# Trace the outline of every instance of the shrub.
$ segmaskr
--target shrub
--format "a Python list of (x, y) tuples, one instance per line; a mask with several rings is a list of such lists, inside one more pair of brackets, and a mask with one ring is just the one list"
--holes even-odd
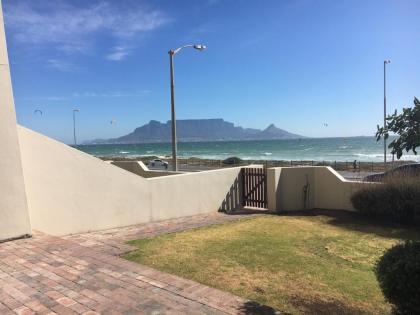
[(378, 184), (366, 184), (366, 187), (358, 191), (351, 196), (351, 201), (355, 209), (364, 215), (373, 218), (402, 223), (418, 223), (420, 214), (420, 180), (415, 178), (393, 178), (388, 181)]
[(230, 157), (226, 159), (222, 162), (225, 164), (231, 165), (236, 164), (242, 164), (243, 162), (243, 160), (237, 157)]
[(406, 243), (397, 245), (388, 250), (379, 260), (375, 268), (375, 273), (385, 298), (391, 303), (395, 305), (397, 314), (420, 314), (420, 242), (407, 241)]

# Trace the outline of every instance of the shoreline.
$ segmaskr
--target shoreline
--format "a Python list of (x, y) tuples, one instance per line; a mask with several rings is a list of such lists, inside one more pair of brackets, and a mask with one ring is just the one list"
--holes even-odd
[[(338, 171), (348, 171), (367, 172), (371, 173), (384, 171), (384, 162), (366, 161), (360, 161), (356, 160), (356, 169), (354, 166), (353, 161), (335, 161), (303, 160), (276, 160), (254, 159), (241, 159), (234, 156), (224, 160), (220, 159), (211, 159), (192, 157), (183, 157), (178, 159), (179, 168), (197, 170), (216, 169), (229, 167), (244, 166), (252, 164), (261, 164), (268, 168), (273, 167), (309, 166), (329, 166)], [(98, 154), (97, 158), (106, 161), (141, 161), (147, 165), (150, 160), (155, 159), (160, 159), (171, 164), (171, 156), (135, 156), (107, 155), (99, 156)], [(393, 161), (387, 162), (387, 169), (407, 164), (417, 163), (415, 161), (403, 160)]]

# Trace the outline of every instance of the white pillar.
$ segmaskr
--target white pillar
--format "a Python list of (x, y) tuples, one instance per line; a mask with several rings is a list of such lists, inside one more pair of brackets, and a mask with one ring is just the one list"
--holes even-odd
[(267, 192), (268, 210), (273, 211), (281, 211), (281, 206), (279, 198), (280, 193), (279, 189), (279, 182), (281, 170), (281, 168), (270, 168), (268, 169), (267, 170)]
[(31, 233), (27, 202), (26, 197), (20, 151), (18, 139), (16, 118), (10, 74), (2, 8), (1, 0), (0, 1), (0, 241), (12, 238), (20, 237)]

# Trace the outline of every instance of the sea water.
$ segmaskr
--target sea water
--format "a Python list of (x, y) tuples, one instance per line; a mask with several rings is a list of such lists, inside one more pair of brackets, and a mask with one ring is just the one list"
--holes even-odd
[[(235, 156), (245, 160), (249, 159), (256, 160), (303, 160), (326, 161), (367, 161), (378, 162), (383, 161), (383, 141), (377, 142), (374, 137), (352, 137), (348, 138), (311, 138), (288, 140), (231, 141), (197, 142), (178, 142), (178, 157), (183, 158), (192, 157), (212, 159), (224, 159), (228, 157)], [(154, 156), (164, 157), (171, 155), (171, 143), (152, 143), (150, 144), (135, 144), (81, 145), (76, 147), (82, 151), (97, 156), (116, 156), (129, 157)], [(420, 156), (410, 152), (401, 157), (402, 160), (420, 161)], [(391, 161), (392, 157), (388, 148), (388, 160)]]

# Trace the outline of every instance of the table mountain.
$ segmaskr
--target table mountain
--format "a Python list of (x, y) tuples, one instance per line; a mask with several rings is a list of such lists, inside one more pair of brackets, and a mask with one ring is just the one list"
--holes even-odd
[[(184, 142), (205, 141), (251, 140), (286, 139), (290, 139), (305, 138), (302, 136), (277, 128), (273, 123), (264, 130), (248, 128), (243, 128), (235, 125), (222, 119), (189, 119), (187, 120), (177, 120), (177, 135), (178, 141)], [(171, 120), (164, 123), (152, 120), (149, 123), (137, 128), (131, 133), (121, 137), (112, 139), (99, 139), (86, 142), (86, 144), (123, 144), (142, 143), (171, 142)]]

